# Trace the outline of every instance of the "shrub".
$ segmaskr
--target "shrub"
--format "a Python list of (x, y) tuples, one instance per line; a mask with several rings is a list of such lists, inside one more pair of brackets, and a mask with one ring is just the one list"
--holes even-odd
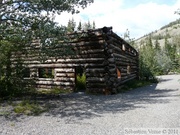
[(76, 90), (79, 91), (77, 90), (82, 90), (86, 89), (86, 76), (83, 72), (82, 77), (81, 75), (77, 75), (76, 80)]

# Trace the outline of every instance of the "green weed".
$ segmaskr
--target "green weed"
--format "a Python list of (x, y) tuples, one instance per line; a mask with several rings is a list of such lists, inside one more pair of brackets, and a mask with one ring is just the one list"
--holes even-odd
[(6, 116), (10, 115), (10, 112), (6, 111), (0, 111), (0, 116)]
[(14, 106), (14, 112), (18, 114), (33, 115), (38, 115), (48, 110), (47, 109), (47, 108), (40, 105), (35, 101), (25, 100), (22, 101)]
[(142, 80), (137, 80), (135, 79), (127, 82), (122, 86), (118, 89), (118, 92), (124, 92), (128, 91), (132, 89), (134, 89), (145, 86), (149, 85), (153, 83), (157, 83), (157, 80), (148, 81)]
[(81, 75), (83, 76), (77, 75), (76, 86), (77, 92), (78, 90), (82, 90), (86, 89), (86, 75), (85, 74)]
[(37, 96), (39, 94), (52, 95), (56, 95), (63, 94), (70, 93), (73, 91), (66, 89), (55, 88), (51, 89), (47, 89), (49, 90), (45, 89), (41, 89), (37, 91)]

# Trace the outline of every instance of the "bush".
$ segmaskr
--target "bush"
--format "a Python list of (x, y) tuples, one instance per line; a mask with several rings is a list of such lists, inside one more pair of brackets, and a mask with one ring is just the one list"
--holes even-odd
[(0, 97), (5, 98), (9, 98), (13, 97), (22, 96), (25, 94), (28, 94), (34, 92), (35, 88), (34, 87), (34, 81), (29, 79), (30, 80), (23, 79), (25, 78), (17, 77), (12, 77), (12, 76), (7, 79), (6, 77), (1, 77), (0, 80)]
[(77, 92), (79, 90), (85, 90), (86, 88), (86, 76), (83, 72), (82, 77), (81, 75), (77, 75), (76, 80), (76, 88)]

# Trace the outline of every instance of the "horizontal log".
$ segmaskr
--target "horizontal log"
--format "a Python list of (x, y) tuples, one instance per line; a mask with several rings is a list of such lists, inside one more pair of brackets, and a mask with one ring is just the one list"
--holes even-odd
[(79, 47), (90, 46), (94, 46), (95, 44), (102, 45), (104, 44), (104, 40), (102, 39), (98, 39), (94, 41), (81, 41), (73, 43), (72, 41), (70, 44), (72, 46)]
[(89, 64), (85, 64), (85, 67), (88, 68), (104, 68), (104, 64), (100, 63), (94, 63), (96, 64), (91, 63), (93, 64), (90, 63)]
[(74, 67), (73, 68), (80, 66), (90, 68), (99, 68), (103, 67), (103, 64), (99, 63), (95, 64), (91, 63), (93, 64), (89, 63), (81, 64), (80, 63), (74, 64), (67, 64), (69, 63), (65, 64), (61, 64), (57, 63), (58, 64), (41, 64), (35, 65), (33, 64), (29, 65), (29, 67), (35, 67), (36, 66), (36, 68), (41, 68), (39, 67), (46, 68), (68, 68), (66, 69)]
[(121, 77), (125, 77), (130, 75), (133, 74), (137, 74), (137, 71), (133, 72), (132, 71), (129, 75), (127, 72), (123, 73), (122, 71), (121, 76)]
[(117, 71), (117, 69), (115, 68), (110, 68), (108, 71), (111, 73), (113, 73)]
[(116, 68), (116, 64), (114, 62), (113, 64), (109, 64), (108, 67), (111, 68)]
[[(61, 68), (65, 67), (69, 67), (69, 68), (72, 67), (73, 67), (73, 64), (68, 64), (70, 65), (66, 64), (58, 64), (60, 63), (56, 64), (42, 64), (38, 63), (40, 64), (29, 64), (29, 66), (27, 67), (32, 68), (59, 68), (63, 67)], [(60, 71), (64, 71), (66, 69), (61, 69)], [(73, 71), (74, 71), (74, 68), (70, 69)], [(74, 64), (74, 67), (75, 66), (79, 64)], [(67, 68), (65, 68), (67, 69), (69, 69)], [(58, 71), (58, 70), (57, 69), (57, 71)]]
[[(81, 59), (79, 58), (83, 59), (84, 57), (84, 59), (91, 58), (104, 58), (105, 56), (103, 52), (97, 53), (93, 53), (81, 54), (81, 52), (77, 52), (76, 54), (71, 57), (73, 61), (76, 59)], [(43, 60), (43, 56), (42, 58), (39, 56), (21, 56), (21, 60), (24, 61), (28, 61), (30, 64), (30, 61), (41, 61)], [(49, 63), (53, 63), (57, 62), (59, 56), (56, 57), (58, 58), (50, 58), (49, 56), (48, 60), (45, 55), (44, 59), (45, 57), (45, 62)], [(17, 58), (15, 57), (14, 56), (11, 60), (15, 62), (17, 61)]]
[(114, 77), (110, 77), (108, 81), (115, 82), (116, 80), (116, 78)]
[(73, 46), (73, 51), (75, 51), (75, 52), (80, 50), (84, 50), (97, 49), (104, 49), (104, 44), (97, 44), (99, 45), (91, 44), (93, 45), (89, 44), (88, 45), (84, 45), (80, 46), (76, 45), (77, 46)]
[(75, 82), (75, 78), (64, 78), (60, 77), (62, 78), (58, 77), (54, 79), (56, 80), (54, 81), (65, 82)]
[(122, 82), (124, 80), (130, 79), (128, 78), (136, 77), (136, 74), (132, 74), (122, 77), (121, 78)]
[(116, 79), (117, 75), (117, 72), (114, 73), (110, 74), (109, 73), (109, 77), (115, 77)]
[[(52, 59), (46, 60), (44, 64), (41, 63), (40, 60), (28, 61), (23, 62), (26, 64), (31, 64), (31, 68), (33, 66), (37, 66), (38, 68), (38, 65), (42, 66), (46, 64), (48, 65), (50, 64), (54, 64), (55, 66), (59, 66), (59, 67), (61, 66), (57, 64), (62, 64), (63, 62), (63, 64), (67, 63), (71, 64), (75, 64), (78, 63), (76, 64), (83, 63), (81, 64), (85, 63), (83, 64), (88, 63), (103, 63), (104, 59), (105, 58), (74, 58), (72, 59), (56, 59), (58, 60)], [(34, 64), (39, 64), (37, 65), (32, 65)]]
[(92, 58), (104, 58), (105, 57), (104, 53), (100, 52), (102, 53), (92, 54), (80, 54), (73, 56), (74, 59), (85, 58), (83, 59)]
[(114, 63), (115, 62), (114, 58), (109, 58), (108, 61), (110, 63)]
[(106, 88), (87, 88), (86, 90), (92, 93), (104, 93), (105, 89)]
[(124, 53), (121, 53), (115, 52), (113, 53), (115, 57), (115, 59), (125, 59), (130, 61), (131, 60), (135, 61), (136, 59), (137, 61), (138, 57), (128, 55)]
[(116, 59), (116, 61), (118, 61), (122, 62), (120, 61), (128, 63), (132, 65), (137, 65), (137, 61), (132, 59), (118, 59), (120, 58)]
[(58, 73), (58, 72), (54, 75), (58, 78), (59, 77), (75, 77), (75, 73)]
[(91, 73), (89, 74), (94, 73), (104, 73), (105, 72), (104, 68), (87, 68), (86, 71), (86, 73)]
[(79, 54), (94, 54), (103, 53), (104, 51), (104, 49), (95, 49), (91, 50), (83, 50), (85, 51), (79, 50)]
[(129, 78), (128, 78), (124, 80), (119, 79), (118, 84), (117, 82), (117, 86), (119, 86), (127, 82), (136, 78), (136, 76), (133, 77)]
[(127, 65), (131, 64), (129, 62), (117, 61), (116, 60), (116, 64), (119, 66), (123, 66), (127, 67)]
[(56, 88), (65, 89), (70, 90), (68, 89), (73, 90), (74, 89), (74, 85), (36, 85), (36, 88), (41, 89), (41, 88), (44, 89), (51, 89)]
[(54, 82), (56, 80), (53, 78), (36, 78), (36, 81), (50, 81)]
[[(121, 55), (123, 57), (118, 57), (114, 52), (114, 57), (115, 61), (119, 61), (131, 63), (136, 63), (136, 58), (126, 57), (125, 55), (121, 54), (119, 56)], [(115, 55), (116, 55), (116, 56), (115, 57)]]
[(105, 76), (104, 73), (96, 73), (92, 72), (94, 73), (86, 73), (86, 76), (89, 77), (104, 77)]
[(87, 61), (91, 62), (102, 61), (105, 59), (103, 58), (89, 58), (85, 59), (58, 59), (57, 62), (72, 62), (70, 61), (77, 62), (83, 62), (81, 61), (89, 62)]
[(66, 73), (71, 72), (75, 72), (75, 69), (73, 68), (57, 68), (56, 67), (55, 72), (61, 72)]
[(86, 80), (86, 82), (90, 83), (95, 82), (104, 82), (106, 80), (104, 78), (96, 77), (87, 77)]
[(123, 59), (127, 59), (127, 57), (121, 54), (113, 53), (115, 57), (122, 58)]
[(138, 63), (137, 62), (137, 60), (135, 59), (123, 58), (119, 58), (115, 56), (114, 55), (115, 61), (117, 61), (128, 62), (134, 64)]
[(87, 86), (85, 87), (90, 88), (103, 88), (107, 85), (103, 82), (101, 83), (93, 82), (95, 83), (87, 83)]
[(47, 85), (73, 85), (75, 83), (71, 82), (64, 82), (50, 81), (36, 81), (36, 84)]
[[(117, 62), (116, 65), (116, 67), (120, 68), (118, 69), (123, 68), (127, 68), (128, 64), (128, 63)], [(134, 65), (132, 65), (134, 66), (130, 65), (131, 69), (137, 69), (139, 67)]]
[(87, 86), (86, 89), (98, 89), (96, 88), (101, 89), (102, 89), (106, 87), (105, 85), (93, 85), (91, 86)]
[(124, 51), (122, 49), (116, 46), (112, 43), (110, 43), (109, 46), (109, 48), (113, 50), (114, 53), (114, 50), (119, 51), (117, 52), (121, 53)]

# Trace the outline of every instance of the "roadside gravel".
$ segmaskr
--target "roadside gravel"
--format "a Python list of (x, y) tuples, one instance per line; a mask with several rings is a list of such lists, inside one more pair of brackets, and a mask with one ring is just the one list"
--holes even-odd
[(7, 108), (3, 107), (0, 107), (0, 135), (120, 135), (129, 134), (126, 129), (137, 129), (146, 128), (150, 129), (173, 128), (173, 129), (177, 128), (179, 134), (174, 135), (180, 135), (180, 75), (170, 75), (166, 76), (160, 76), (161, 80), (160, 84), (152, 84), (152, 85), (140, 88), (124, 93), (115, 95), (105, 96), (86, 95), (83, 93), (70, 94), (66, 95), (61, 95), (53, 99), (47, 99), (44, 101), (40, 101), (43, 99), (39, 99), (39, 102), (44, 102), (52, 108), (48, 112), (44, 113), (39, 116), (33, 116), (17, 115), (13, 113), (7, 115), (5, 109), (9, 110), (13, 109), (11, 107)]

